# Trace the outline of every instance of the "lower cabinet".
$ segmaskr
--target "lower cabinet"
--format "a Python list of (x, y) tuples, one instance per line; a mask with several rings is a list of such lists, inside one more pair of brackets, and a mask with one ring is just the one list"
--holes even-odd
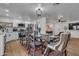
[(4, 35), (0, 35), (0, 56), (4, 55), (4, 49), (5, 45), (4, 40)]
[(18, 38), (18, 32), (12, 32), (10, 33), (6, 33), (6, 42), (13, 40), (19, 39)]

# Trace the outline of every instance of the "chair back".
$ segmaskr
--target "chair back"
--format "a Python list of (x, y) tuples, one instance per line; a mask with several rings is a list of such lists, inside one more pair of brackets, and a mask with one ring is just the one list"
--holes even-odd
[(65, 49), (70, 38), (70, 33), (61, 33), (60, 36), (60, 41), (57, 43), (56, 48), (58, 51), (63, 51)]

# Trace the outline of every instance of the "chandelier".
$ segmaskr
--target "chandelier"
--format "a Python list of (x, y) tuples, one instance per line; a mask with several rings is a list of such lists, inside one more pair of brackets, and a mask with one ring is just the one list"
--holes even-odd
[(41, 4), (37, 4), (39, 5), (35, 8), (36, 14), (38, 16), (42, 16), (43, 8), (42, 9)]

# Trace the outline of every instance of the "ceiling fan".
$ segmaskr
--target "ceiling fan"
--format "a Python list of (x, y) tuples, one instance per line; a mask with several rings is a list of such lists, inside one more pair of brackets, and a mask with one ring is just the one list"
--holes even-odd
[(58, 22), (66, 22), (68, 21), (64, 19), (63, 15), (59, 15), (58, 18)]

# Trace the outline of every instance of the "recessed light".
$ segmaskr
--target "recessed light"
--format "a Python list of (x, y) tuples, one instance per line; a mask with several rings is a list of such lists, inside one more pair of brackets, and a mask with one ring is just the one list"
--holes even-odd
[(9, 16), (9, 14), (6, 14), (6, 16)]
[(8, 8), (7, 10), (6, 8), (5, 12), (9, 12)]

